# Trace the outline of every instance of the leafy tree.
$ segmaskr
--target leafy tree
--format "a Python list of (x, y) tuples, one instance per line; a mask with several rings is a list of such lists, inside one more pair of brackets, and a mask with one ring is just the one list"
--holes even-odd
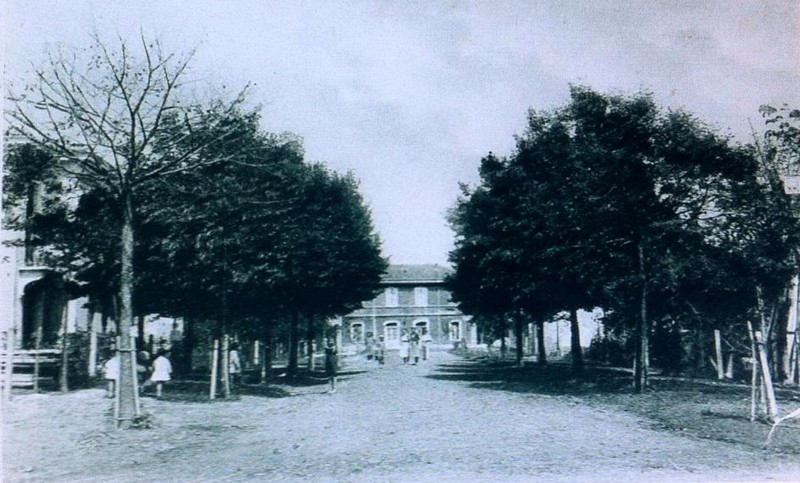
[[(506, 161), (484, 160), (481, 173), (482, 185), (458, 204), (456, 230), (460, 234), (453, 257), (458, 266), (455, 274), (473, 274), (472, 290), (480, 294), (497, 293), (511, 297), (510, 306), (541, 316), (556, 310), (570, 310), (573, 326), (577, 326), (576, 309), (601, 305), (608, 315), (607, 323), (619, 320), (634, 330), (636, 359), (636, 389), (646, 387), (651, 335), (655, 322), (665, 324), (690, 317), (722, 323), (735, 309), (740, 316), (755, 299), (741, 296), (746, 287), (726, 281), (746, 259), (735, 255), (732, 245), (722, 244), (722, 234), (746, 233), (745, 226), (732, 220), (753, 218), (755, 205), (744, 198), (744, 193), (762, 197), (756, 165), (750, 149), (737, 147), (691, 116), (681, 112), (661, 113), (649, 95), (625, 96), (599, 94), (586, 88), (574, 87), (570, 104), (552, 112), (530, 112), (528, 130), (518, 138), (516, 154)], [(458, 298), (481, 300), (479, 296), (455, 285)], [(764, 260), (750, 266), (763, 275), (771, 262)], [(786, 231), (767, 231), (758, 236), (763, 241)], [(790, 243), (770, 253), (780, 259)], [(779, 217), (769, 216), (766, 226), (778, 222)], [(755, 254), (750, 249), (739, 245), (740, 253)], [(510, 274), (506, 280), (491, 273)], [(573, 346), (580, 344), (574, 329)], [(470, 211), (482, 215), (469, 218)], [(726, 304), (730, 310), (717, 308)]]

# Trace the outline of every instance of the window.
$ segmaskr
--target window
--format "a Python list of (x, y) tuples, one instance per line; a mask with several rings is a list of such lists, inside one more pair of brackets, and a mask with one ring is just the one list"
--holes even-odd
[(359, 323), (353, 323), (350, 328), (350, 335), (351, 341), (356, 342), (364, 342), (364, 328), (363, 323), (357, 322)]
[(423, 328), (426, 332), (428, 329), (428, 325), (429, 327), (428, 321), (422, 320), (421, 321), (417, 321), (414, 323), (414, 327), (420, 330), (420, 334)]
[(385, 289), (385, 307), (398, 307), (398, 289), (395, 287), (389, 287)]
[(450, 323), (449, 329), (449, 337), (451, 341), (457, 341), (461, 339), (460, 321), (454, 321)]
[(428, 289), (425, 287), (417, 287), (414, 289), (415, 305), (418, 306), (428, 306)]

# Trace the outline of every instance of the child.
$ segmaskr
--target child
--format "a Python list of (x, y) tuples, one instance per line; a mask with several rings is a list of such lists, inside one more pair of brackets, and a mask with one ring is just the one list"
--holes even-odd
[(111, 398), (115, 397), (116, 383), (119, 377), (120, 368), (119, 357), (119, 353), (115, 350), (113, 355), (110, 359), (106, 361), (103, 367), (104, 378), (107, 382), (106, 398)]
[(375, 359), (380, 365), (384, 365), (385, 357), (386, 353), (385, 351), (386, 347), (383, 342), (383, 336), (380, 336), (375, 344)]
[(239, 353), (237, 344), (232, 344), (229, 354), (229, 374), (232, 388), (238, 387), (240, 380), (242, 370), (241, 365), (241, 361)]
[(171, 380), (171, 375), (172, 369), (170, 361), (166, 356), (167, 352), (163, 349), (158, 351), (157, 356), (152, 365), (152, 373), (150, 379), (156, 386), (156, 397), (158, 398), (162, 397), (163, 383)]
[(140, 394), (142, 393), (148, 379), (147, 375), (150, 358), (149, 352), (143, 350), (138, 352), (137, 357), (137, 363), (136, 367), (137, 373), (137, 382)]
[(328, 340), (325, 350), (325, 370), (328, 377), (329, 377), (330, 387), (329, 393), (335, 393), (335, 386), (338, 367), (337, 352), (333, 340)]

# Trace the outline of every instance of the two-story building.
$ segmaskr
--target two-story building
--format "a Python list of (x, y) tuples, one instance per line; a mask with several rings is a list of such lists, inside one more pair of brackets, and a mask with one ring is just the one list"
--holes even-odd
[(369, 338), (383, 336), (388, 350), (399, 349), (401, 333), (405, 329), (426, 329), (432, 339), (431, 348), (452, 348), (457, 343), (473, 346), (477, 344), (477, 333), (475, 325), (470, 322), (470, 317), (460, 312), (456, 304), (451, 299), (451, 295), (444, 287), (444, 279), (452, 270), (444, 265), (391, 265), (382, 278), (380, 286), (382, 290), (373, 300), (364, 302), (361, 308), (341, 318), (341, 342), (344, 350), (358, 350), (363, 348)]

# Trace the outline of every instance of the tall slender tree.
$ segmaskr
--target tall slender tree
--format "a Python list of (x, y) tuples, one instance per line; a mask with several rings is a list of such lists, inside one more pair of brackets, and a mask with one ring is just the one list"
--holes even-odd
[(135, 45), (122, 40), (114, 48), (96, 36), (90, 47), (81, 53), (54, 52), (46, 66), (37, 72), (35, 81), (21, 93), (12, 97), (14, 108), (7, 113), (11, 138), (31, 142), (54, 157), (61, 172), (88, 188), (99, 188), (110, 194), (121, 215), (119, 258), (120, 263), (119, 312), (121, 368), (118, 420), (121, 426), (129, 426), (137, 416), (131, 339), (128, 328), (132, 325), (133, 256), (135, 239), (136, 195), (144, 185), (165, 176), (188, 171), (220, 160), (200, 155), (207, 146), (231, 135), (230, 131), (220, 128), (212, 138), (197, 135), (200, 127), (212, 125), (222, 126), (243, 101), (242, 95), (231, 101), (216, 101), (209, 104), (195, 104), (179, 92), (193, 54), (177, 55), (166, 52), (158, 41), (152, 41), (142, 36)]

